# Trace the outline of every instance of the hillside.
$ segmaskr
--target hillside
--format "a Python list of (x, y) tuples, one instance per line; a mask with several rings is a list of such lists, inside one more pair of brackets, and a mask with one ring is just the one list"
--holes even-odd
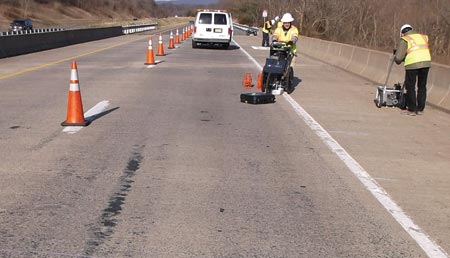
[(127, 1), (108, 1), (111, 3), (104, 5), (94, 3), (98, 1), (92, 0), (87, 4), (74, 5), (66, 4), (65, 1), (56, 1), (36, 0), (20, 1), (21, 4), (13, 3), (9, 3), (12, 1), (0, 0), (0, 30), (7, 30), (10, 22), (16, 18), (29, 18), (33, 20), (34, 26), (38, 28), (53, 27), (57, 26), (67, 28), (71, 28), (91, 26), (105, 26), (117, 24), (130, 23), (137, 19), (146, 21), (152, 19), (153, 15), (158, 12), (156, 4), (152, 1), (145, 1), (145, 5), (138, 4), (145, 0)]

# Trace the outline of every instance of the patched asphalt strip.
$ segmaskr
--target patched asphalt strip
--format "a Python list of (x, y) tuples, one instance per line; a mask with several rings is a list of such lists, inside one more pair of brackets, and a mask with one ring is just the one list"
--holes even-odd
[(140, 164), (143, 159), (142, 152), (145, 146), (143, 145), (135, 145), (133, 152), (122, 175), (119, 180), (117, 190), (110, 196), (107, 207), (103, 211), (98, 220), (90, 229), (90, 233), (92, 236), (86, 243), (84, 254), (87, 255), (91, 255), (95, 252), (96, 248), (102, 245), (107, 239), (109, 237), (114, 234), (118, 222), (117, 217), (122, 212), (122, 206), (126, 201), (127, 194), (132, 190), (133, 179), (140, 167)]

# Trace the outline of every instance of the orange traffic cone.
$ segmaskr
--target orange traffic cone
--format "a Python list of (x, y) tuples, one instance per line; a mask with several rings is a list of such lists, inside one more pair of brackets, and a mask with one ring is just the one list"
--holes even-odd
[(165, 55), (164, 50), (164, 48), (162, 38), (162, 34), (160, 33), (158, 45), (158, 50), (156, 55), (159, 56), (163, 56)]
[(68, 98), (67, 113), (66, 120), (60, 124), (63, 126), (86, 126), (91, 122), (84, 119), (84, 115), (79, 84), (78, 77), (77, 65), (75, 61), (73, 61), (71, 67), (71, 74), (69, 84), (70, 84)]
[(242, 83), (244, 88), (248, 89), (252, 88), (252, 76), (251, 72), (247, 72), (244, 74), (244, 78)]
[(155, 64), (153, 48), (152, 47), (152, 37), (149, 37), (149, 42), (147, 54), (146, 61), (144, 64), (147, 65), (153, 65)]
[(257, 83), (257, 88), (258, 90), (262, 90), (262, 84), (263, 80), (262, 73), (260, 73), (258, 74)]
[(174, 41), (173, 33), (171, 30), (170, 35), (170, 37), (168, 49), (173, 49), (175, 48)]
[(180, 39), (178, 27), (176, 31), (175, 44), (180, 44)]
[(186, 38), (185, 37), (185, 30), (183, 27), (181, 37), (182, 42), (183, 40), (184, 42)]

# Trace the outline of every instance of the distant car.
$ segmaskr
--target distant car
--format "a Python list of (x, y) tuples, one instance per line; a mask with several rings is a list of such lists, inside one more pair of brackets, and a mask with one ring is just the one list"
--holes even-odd
[(246, 33), (248, 36), (252, 35), (257, 36), (258, 30), (258, 28), (254, 28), (250, 27), (251, 28), (248, 28)]
[(32, 30), (33, 28), (32, 21), (29, 19), (14, 19), (10, 24), (9, 31), (21, 31)]

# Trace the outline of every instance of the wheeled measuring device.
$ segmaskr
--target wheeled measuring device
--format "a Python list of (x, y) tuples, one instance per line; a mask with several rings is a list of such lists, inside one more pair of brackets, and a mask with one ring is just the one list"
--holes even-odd
[(270, 56), (266, 60), (262, 73), (262, 86), (261, 91), (267, 93), (271, 93), (275, 95), (281, 95), (285, 90), (289, 95), (293, 90), (293, 79), (294, 73), (291, 64), (293, 58), (293, 54), (291, 50), (291, 46), (281, 42), (273, 42), (270, 47)]
[(394, 56), (392, 56), (388, 69), (387, 77), (384, 85), (378, 86), (377, 85), (377, 89), (374, 101), (376, 106), (380, 109), (382, 106), (393, 107), (399, 107), (403, 109), (405, 108), (405, 102), (404, 83), (403, 86), (398, 83), (393, 86), (395, 87), (388, 87), (387, 85), (392, 68), (394, 61)]

